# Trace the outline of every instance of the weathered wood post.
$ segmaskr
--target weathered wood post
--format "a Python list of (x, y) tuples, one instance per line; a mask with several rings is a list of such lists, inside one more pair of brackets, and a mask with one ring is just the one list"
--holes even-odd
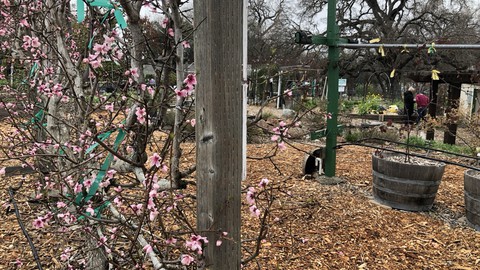
[[(197, 189), (197, 225), (198, 233), (207, 237), (209, 242), (203, 253), (203, 259), (199, 263), (199, 269), (240, 269), (241, 252), (240, 248), (241, 202), (242, 155), (242, 70), (242, 15), (243, 1), (233, 0), (194, 0), (195, 42), (195, 63), (197, 76), (196, 101)], [(216, 241), (220, 239), (222, 232), (228, 232), (228, 240), (224, 239), (220, 246), (216, 246)]]

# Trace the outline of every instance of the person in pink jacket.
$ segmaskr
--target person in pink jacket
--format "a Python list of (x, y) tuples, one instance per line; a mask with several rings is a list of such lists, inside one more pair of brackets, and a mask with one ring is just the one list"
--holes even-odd
[(418, 93), (415, 97), (415, 101), (417, 105), (417, 112), (418, 114), (416, 122), (418, 124), (422, 118), (424, 121), (428, 108), (429, 102), (429, 98), (425, 95), (421, 93)]

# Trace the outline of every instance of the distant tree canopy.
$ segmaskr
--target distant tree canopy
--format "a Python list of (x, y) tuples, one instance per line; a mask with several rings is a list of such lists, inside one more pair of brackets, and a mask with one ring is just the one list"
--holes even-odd
[[(410, 0), (393, 0), (385, 1), (363, 0), (354, 0), (352, 1), (337, 1), (337, 17), (341, 36), (359, 40), (364, 43), (376, 38), (380, 38), (380, 43), (417, 43), (421, 44), (442, 43), (476, 43), (480, 41), (479, 33), (478, 8), (472, 1), (464, 0), (451, 1), (435, 0), (426, 1)], [(383, 57), (377, 50), (371, 49), (343, 50), (341, 61), (342, 73), (346, 76), (363, 80), (373, 75), (377, 78), (385, 93), (391, 91), (399, 93), (399, 83), (403, 78), (402, 74), (408, 71), (440, 69), (438, 70), (466, 70), (477, 64), (473, 55), (479, 55), (475, 50), (460, 54), (453, 50), (437, 50), (433, 53), (429, 54), (426, 48), (417, 50), (385, 49)], [(302, 18), (309, 17), (313, 18), (326, 8), (327, 0), (300, 0)], [(389, 81), (388, 77), (393, 69), (397, 70), (394, 77)]]

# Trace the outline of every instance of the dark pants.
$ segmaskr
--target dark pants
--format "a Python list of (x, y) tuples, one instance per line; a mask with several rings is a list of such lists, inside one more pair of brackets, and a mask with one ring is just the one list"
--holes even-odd
[(405, 108), (405, 113), (407, 117), (407, 120), (405, 124), (407, 125), (409, 124), (413, 124), (415, 120), (414, 117), (414, 109)]
[(417, 109), (418, 116), (417, 117), (416, 123), (418, 124), (422, 118), (424, 120), (425, 117), (427, 112), (427, 107), (421, 107)]

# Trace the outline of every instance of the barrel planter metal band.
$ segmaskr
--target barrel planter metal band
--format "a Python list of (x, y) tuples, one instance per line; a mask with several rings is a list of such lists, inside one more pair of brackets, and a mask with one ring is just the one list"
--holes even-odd
[(480, 174), (478, 174), (478, 171), (472, 170), (467, 170), (464, 174), (464, 192), (466, 215), (467, 219), (472, 226), (477, 230), (480, 230)]
[(390, 156), (400, 154), (390, 153), (381, 153), (382, 156), (372, 155), (373, 181), (373, 193), (375, 201), (393, 208), (410, 211), (427, 211), (432, 208), (445, 168), (446, 164), (442, 163), (438, 163), (438, 165), (426, 164), (412, 164), (386, 159)]

